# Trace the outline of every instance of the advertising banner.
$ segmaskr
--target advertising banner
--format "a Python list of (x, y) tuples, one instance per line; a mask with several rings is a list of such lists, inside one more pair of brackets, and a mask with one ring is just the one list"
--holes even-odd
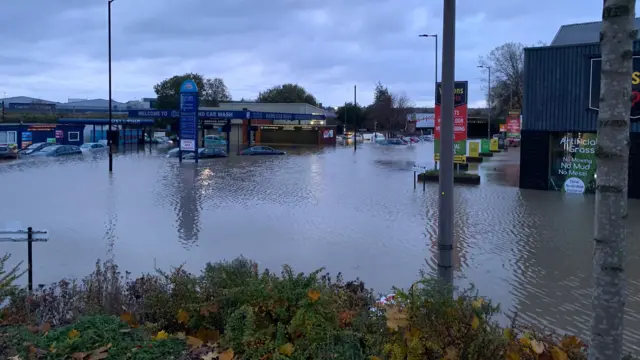
[(507, 130), (506, 124), (500, 124), (499, 127), (499, 131), (502, 132), (506, 132)]
[(490, 147), (490, 140), (488, 139), (481, 139), (481, 152), (483, 153), (487, 153), (491, 152)]
[(479, 157), (480, 151), (480, 142), (478, 141), (470, 141), (469, 143), (469, 147), (468, 156), (473, 157)]
[(552, 136), (552, 145), (551, 164), (549, 178), (549, 185), (551, 189), (557, 190), (569, 193), (575, 193), (579, 194), (595, 192), (595, 180), (596, 166), (595, 149), (597, 142), (597, 135), (594, 133), (567, 133)]
[(495, 138), (492, 138), (490, 141), (490, 152), (495, 152), (499, 151), (499, 140)]
[[(454, 163), (460, 163), (462, 157), (466, 156), (467, 150), (467, 144), (466, 146), (467, 136), (468, 108), (468, 81), (456, 81), (454, 85)], [(435, 106), (434, 152), (434, 159), (439, 162), (440, 146), (440, 131), (442, 119), (441, 115), (442, 85), (439, 81), (437, 88)]]
[[(590, 73), (589, 104), (589, 108), (593, 110), (599, 110), (600, 88), (600, 83), (602, 60), (600, 57), (591, 59)], [(633, 72), (630, 80), (632, 85), (632, 103), (630, 111), (630, 116), (633, 121), (640, 121), (640, 56), (633, 56), (633, 64), (632, 66)]]
[(521, 126), (520, 113), (518, 112), (510, 112), (506, 119), (506, 129), (507, 135), (506, 133), (507, 138), (520, 139)]

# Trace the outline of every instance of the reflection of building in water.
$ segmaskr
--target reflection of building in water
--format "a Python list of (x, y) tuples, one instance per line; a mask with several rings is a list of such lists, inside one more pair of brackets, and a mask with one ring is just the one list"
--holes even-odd
[(197, 167), (190, 163), (186, 163), (179, 166), (178, 171), (178, 176), (179, 180), (176, 187), (178, 200), (175, 207), (177, 217), (176, 222), (179, 238), (182, 243), (186, 245), (197, 243), (200, 229), (199, 218), (199, 210), (200, 203), (197, 188)]

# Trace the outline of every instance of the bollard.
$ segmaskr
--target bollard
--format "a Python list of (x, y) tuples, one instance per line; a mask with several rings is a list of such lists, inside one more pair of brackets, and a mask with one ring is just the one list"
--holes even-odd
[(33, 253), (32, 249), (33, 241), (33, 231), (32, 227), (28, 227), (27, 232), (28, 254), (28, 289), (30, 293), (33, 291)]
[(414, 170), (413, 175), (414, 185), (414, 189), (416, 189), (416, 185), (417, 181), (416, 173)]

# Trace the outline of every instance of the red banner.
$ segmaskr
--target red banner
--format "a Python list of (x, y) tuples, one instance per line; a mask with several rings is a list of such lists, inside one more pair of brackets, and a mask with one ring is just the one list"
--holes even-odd
[[(467, 139), (467, 130), (468, 108), (467, 104), (462, 104), (464, 105), (454, 106), (454, 141), (462, 141)], [(436, 103), (435, 110), (435, 124), (434, 135), (435, 139), (440, 139), (441, 115), (441, 105)]]
[(518, 116), (510, 116), (506, 118), (507, 133), (507, 137), (519, 137), (520, 135), (521, 130), (520, 117)]

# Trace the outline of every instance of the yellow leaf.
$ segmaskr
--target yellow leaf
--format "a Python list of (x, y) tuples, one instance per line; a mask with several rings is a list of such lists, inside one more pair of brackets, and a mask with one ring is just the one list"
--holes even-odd
[(176, 318), (178, 322), (186, 325), (189, 319), (189, 314), (185, 311), (180, 309), (176, 317)]
[(370, 355), (369, 360), (382, 360), (382, 359), (376, 356), (371, 356)]
[(137, 323), (135, 318), (133, 314), (126, 312), (119, 316), (121, 321), (126, 323), (130, 326), (135, 328), (136, 326), (137, 328)]
[(459, 359), (457, 351), (458, 350), (452, 347), (448, 347), (450, 348), (447, 348), (445, 356), (442, 360), (457, 360)]
[(506, 360), (520, 360), (520, 356), (516, 351), (510, 350), (512, 351), (508, 351), (505, 356)]
[(218, 360), (233, 360), (234, 356), (234, 351), (231, 349), (229, 349), (218, 355)]
[(566, 350), (577, 349), (583, 348), (585, 344), (579, 339), (575, 336), (565, 336), (561, 341), (560, 346)]
[(310, 301), (313, 303), (315, 302), (320, 298), (321, 294), (319, 291), (310, 289), (307, 293), (307, 295)]
[(187, 338), (186, 343), (192, 348), (198, 348), (202, 346), (203, 345), (203, 341), (195, 337), (189, 336), (187, 336)]
[(555, 346), (550, 350), (550, 352), (553, 359), (554, 360), (568, 360), (568, 356), (564, 351), (559, 348)]
[(159, 332), (154, 336), (153, 335), (152, 340), (157, 341), (161, 340), (165, 340), (169, 337), (167, 332), (163, 330)]
[(480, 319), (476, 316), (474, 314), (471, 324), (472, 329), (477, 329), (480, 325)]
[(293, 344), (289, 343), (282, 345), (279, 349), (279, 353), (286, 356), (291, 356), (294, 351), (294, 347)]
[(408, 321), (406, 313), (398, 306), (388, 306), (385, 312), (386, 317), (387, 321), (387, 327), (393, 330), (397, 330), (401, 327), (405, 327), (408, 325)]
[(513, 330), (510, 328), (505, 328), (503, 331), (503, 335), (505, 339), (510, 341), (514, 339)]
[(531, 347), (534, 351), (537, 354), (541, 354), (544, 352), (545, 348), (545, 346), (543, 342), (538, 342), (538, 341), (534, 339), (530, 341)]
[(79, 337), (80, 336), (80, 332), (77, 330), (76, 329), (72, 329), (68, 334), (68, 338), (72, 340)]
[(521, 344), (526, 347), (530, 347), (531, 345), (531, 340), (527, 337), (523, 337), (518, 340), (520, 343)]
[(479, 297), (472, 302), (472, 306), (474, 309), (478, 309), (482, 307), (482, 306), (485, 302), (483, 298), (481, 297)]

